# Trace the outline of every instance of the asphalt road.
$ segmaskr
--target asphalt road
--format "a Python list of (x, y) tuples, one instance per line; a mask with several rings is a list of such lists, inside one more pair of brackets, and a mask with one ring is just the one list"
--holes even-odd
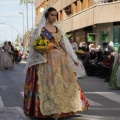
[[(103, 81), (105, 80), (100, 78), (87, 76), (87, 77), (83, 79), (79, 79), (80, 86), (81, 86), (86, 95), (89, 100), (91, 107), (90, 105), (89, 110), (82, 112), (71, 117), (62, 119), (63, 120), (120, 120), (120, 90), (115, 90), (111, 89), (108, 85), (109, 84)], [(22, 109), (23, 109), (23, 95), (24, 87), (25, 77), (23, 73), (24, 67), (25, 67), (25, 63), (23, 61), (22, 63), (16, 64), (14, 69), (10, 70), (0, 70), (0, 107), (5, 108), (11, 108), (18, 107)], [(36, 120), (38, 119), (33, 119)], [(31, 120), (33, 120), (32, 118)], [(47, 120), (46, 118), (45, 120)]]

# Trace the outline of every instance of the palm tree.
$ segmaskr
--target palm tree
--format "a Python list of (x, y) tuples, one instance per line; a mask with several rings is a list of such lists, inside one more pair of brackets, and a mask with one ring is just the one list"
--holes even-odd
[(33, 2), (33, 0), (20, 0), (20, 4), (24, 4)]
[[(27, 5), (26, 6), (27, 18), (27, 33), (25, 33), (24, 37), (25, 35), (25, 41), (24, 39), (25, 45), (25, 50), (30, 46), (28, 45), (30, 41), (30, 35), (31, 33), (29, 31), (28, 18), (28, 3), (34, 3), (34, 0), (20, 0), (20, 5), (23, 4)], [(32, 19), (32, 21), (33, 21), (33, 20)]]
[(27, 16), (27, 32), (29, 28), (28, 21), (28, 3), (34, 3), (34, 0), (20, 0), (20, 5), (23, 4), (27, 5), (26, 6)]

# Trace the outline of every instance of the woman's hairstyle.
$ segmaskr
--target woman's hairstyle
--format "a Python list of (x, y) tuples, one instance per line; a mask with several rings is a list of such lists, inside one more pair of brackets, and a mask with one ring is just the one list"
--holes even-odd
[(108, 43), (104, 42), (103, 45), (104, 46), (108, 45)]
[(52, 11), (56, 11), (57, 13), (57, 10), (55, 8), (51, 7), (46, 11), (45, 15), (46, 21), (48, 17), (50, 12)]
[(4, 44), (7, 44), (9, 42), (5, 41)]

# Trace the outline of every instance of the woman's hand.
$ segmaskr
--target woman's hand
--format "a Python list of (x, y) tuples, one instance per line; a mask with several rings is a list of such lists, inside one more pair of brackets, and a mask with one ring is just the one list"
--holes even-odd
[(79, 66), (79, 62), (75, 62), (74, 60), (74, 64), (77, 66)]

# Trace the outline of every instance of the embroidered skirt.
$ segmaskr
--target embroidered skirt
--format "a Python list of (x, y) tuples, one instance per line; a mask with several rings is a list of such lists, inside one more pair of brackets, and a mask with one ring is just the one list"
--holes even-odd
[(60, 51), (56, 49), (53, 49), (46, 55), (47, 59), (47, 63), (43, 64), (35, 65), (29, 68), (26, 77), (25, 87), (24, 96), (24, 112), (26, 116), (36, 117), (41, 118), (39, 117), (46, 118), (48, 117), (53, 118), (60, 118), (67, 117), (81, 111), (86, 110), (87, 110), (89, 105), (88, 100), (87, 100), (85, 95), (77, 81), (77, 77), (76, 77), (67, 57)]

